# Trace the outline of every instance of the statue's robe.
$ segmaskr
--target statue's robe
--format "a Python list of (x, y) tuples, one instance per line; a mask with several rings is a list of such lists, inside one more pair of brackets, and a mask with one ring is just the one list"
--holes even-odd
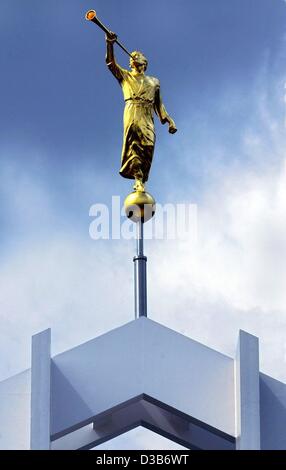
[(120, 83), (123, 93), (125, 102), (124, 119), (124, 131), (120, 173), (123, 177), (133, 179), (134, 173), (133, 161), (139, 159), (141, 168), (143, 175), (143, 183), (147, 181), (153, 157), (155, 142), (154, 111), (159, 118), (162, 124), (166, 123), (169, 116), (162, 102), (160, 94), (160, 83), (158, 79), (144, 75), (139, 76), (135, 76), (127, 70), (122, 68), (115, 61), (111, 61), (107, 66)]

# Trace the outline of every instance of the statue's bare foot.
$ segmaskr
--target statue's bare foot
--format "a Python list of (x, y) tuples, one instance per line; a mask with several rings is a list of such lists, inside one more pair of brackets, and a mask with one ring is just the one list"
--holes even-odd
[(135, 183), (133, 187), (134, 190), (140, 192), (144, 192), (145, 190), (144, 184), (143, 184), (142, 180), (136, 179), (135, 178)]

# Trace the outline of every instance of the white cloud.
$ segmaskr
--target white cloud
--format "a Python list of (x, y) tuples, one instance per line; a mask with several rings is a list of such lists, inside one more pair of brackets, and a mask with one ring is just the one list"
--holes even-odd
[[(127, 288), (132, 284), (132, 265), (128, 271), (128, 257), (115, 250), (101, 252), (100, 248), (90, 243), (65, 234), (64, 238), (60, 235), (56, 240), (46, 240), (15, 252), (2, 265), (0, 272), (1, 289), (0, 293), (1, 341), (1, 356), (6, 358), (2, 363), (1, 376), (9, 375), (29, 365), (30, 342), (30, 335), (51, 326), (53, 331), (53, 346), (54, 352), (71, 347), (75, 345), (123, 323), (131, 319), (132, 289)], [(117, 283), (121, 276), (124, 282)], [(122, 264), (125, 258), (127, 267)]]

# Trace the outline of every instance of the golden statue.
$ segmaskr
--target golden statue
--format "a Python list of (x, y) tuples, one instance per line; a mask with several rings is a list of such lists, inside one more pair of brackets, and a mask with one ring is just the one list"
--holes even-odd
[[(145, 75), (148, 62), (142, 52), (136, 51), (130, 53), (119, 41), (116, 35), (99, 20), (95, 10), (89, 10), (85, 16), (86, 20), (93, 22), (105, 32), (107, 45), (106, 58), (107, 66), (119, 82), (122, 88), (125, 102), (124, 119), (124, 134), (120, 173), (123, 177), (135, 180), (134, 191), (126, 197), (124, 204), (126, 215), (134, 222), (145, 222), (155, 215), (156, 204), (153, 196), (145, 191), (144, 184), (148, 179), (153, 157), (155, 142), (154, 111), (163, 125), (168, 122), (170, 134), (176, 133), (177, 129), (174, 121), (168, 114), (162, 102), (160, 92), (160, 84), (159, 79)], [(116, 63), (114, 53), (114, 42), (130, 57), (130, 72)]]
[(169, 123), (169, 133), (175, 133), (177, 129), (174, 121), (168, 114), (161, 98), (160, 91), (160, 84), (159, 79), (145, 75), (148, 63), (147, 59), (141, 52), (137, 51), (132, 52), (130, 56), (130, 72), (118, 65), (115, 59), (113, 43), (117, 41), (116, 34), (109, 32), (106, 36), (107, 49), (106, 54), (106, 62), (109, 69), (120, 83), (123, 93), (125, 102), (124, 119), (124, 132), (120, 174), (126, 178), (135, 179), (134, 189), (137, 191), (144, 191), (144, 184), (148, 179), (154, 151), (155, 140), (154, 117), (154, 112), (157, 114), (162, 124)]

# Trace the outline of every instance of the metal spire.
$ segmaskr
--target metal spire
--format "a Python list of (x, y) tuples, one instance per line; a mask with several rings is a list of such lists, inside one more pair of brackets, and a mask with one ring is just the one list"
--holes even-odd
[(144, 230), (143, 223), (141, 220), (136, 223), (136, 255), (133, 259), (134, 263), (134, 278), (135, 282), (134, 284), (135, 306), (135, 319), (143, 316), (147, 317), (147, 281), (146, 270), (147, 258), (144, 254)]

